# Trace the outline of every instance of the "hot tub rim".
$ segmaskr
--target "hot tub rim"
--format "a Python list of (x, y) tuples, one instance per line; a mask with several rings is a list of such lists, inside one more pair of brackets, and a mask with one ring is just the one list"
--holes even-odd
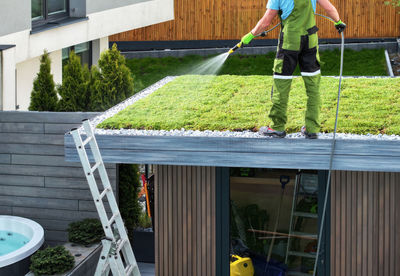
[(12, 221), (23, 224), (29, 227), (33, 230), (33, 235), (28, 243), (16, 250), (2, 256), (0, 256), (0, 268), (16, 263), (24, 259), (33, 254), (43, 245), (44, 241), (44, 231), (42, 226), (33, 220), (21, 217), (15, 216), (0, 215), (0, 220), (4, 219)]

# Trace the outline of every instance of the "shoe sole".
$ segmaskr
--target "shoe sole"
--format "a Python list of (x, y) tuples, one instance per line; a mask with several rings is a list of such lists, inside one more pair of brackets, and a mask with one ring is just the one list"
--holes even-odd
[(271, 137), (276, 138), (285, 138), (286, 135), (281, 135), (270, 133), (263, 133), (262, 135)]

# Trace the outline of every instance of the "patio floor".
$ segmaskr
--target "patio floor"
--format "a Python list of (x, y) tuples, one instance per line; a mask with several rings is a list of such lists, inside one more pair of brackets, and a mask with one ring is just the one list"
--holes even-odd
[(139, 262), (138, 264), (141, 275), (142, 276), (155, 276), (155, 264), (153, 263), (143, 263)]

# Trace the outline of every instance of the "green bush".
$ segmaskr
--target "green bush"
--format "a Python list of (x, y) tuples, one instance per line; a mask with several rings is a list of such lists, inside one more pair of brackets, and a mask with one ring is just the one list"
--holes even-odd
[(101, 223), (98, 219), (84, 219), (84, 220), (71, 223), (68, 228), (68, 237), (69, 241), (77, 244), (88, 245), (95, 243), (100, 242), (104, 236), (104, 232)]
[(99, 59), (99, 64), (100, 72), (95, 67), (93, 74), (94, 79), (91, 89), (91, 98), (90, 105), (92, 111), (103, 111), (114, 106), (134, 94), (134, 89), (133, 80), (129, 69), (126, 65), (125, 59), (118, 50), (115, 43), (112, 48), (104, 52)]
[(29, 108), (30, 111), (56, 111), (58, 99), (52, 74), (51, 73), (51, 61), (49, 57), (49, 54), (45, 51), (40, 61), (41, 63), (40, 70), (35, 79), (33, 85), (33, 89), (31, 95), (31, 102)]
[(73, 268), (75, 262), (73, 257), (70, 252), (66, 250), (64, 246), (57, 246), (55, 247), (49, 247), (43, 250), (38, 251), (31, 257), (31, 261), (30, 270), (36, 275), (52, 275), (62, 273), (67, 271)]
[(90, 73), (89, 69), (86, 64), (83, 68), (79, 57), (72, 50), (67, 63), (63, 69), (63, 78), (62, 85), (59, 87), (58, 92), (61, 97), (58, 106), (58, 110), (61, 111), (75, 112), (78, 111), (89, 111), (90, 92), (89, 88), (90, 80)]
[(140, 218), (141, 214), (141, 207), (138, 201), (138, 194), (140, 190), (139, 170), (137, 165), (129, 164), (120, 164), (119, 167), (119, 206), (121, 214), (125, 225), (128, 230), (129, 237), (133, 237), (133, 229), (139, 225)]

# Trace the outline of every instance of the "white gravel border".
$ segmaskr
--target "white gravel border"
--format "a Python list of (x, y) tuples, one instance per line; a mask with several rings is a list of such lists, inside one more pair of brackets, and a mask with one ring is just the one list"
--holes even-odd
[[(274, 139), (251, 131), (236, 132), (232, 131), (215, 131), (207, 130), (203, 131), (182, 129), (178, 130), (148, 130), (126, 129), (113, 130), (99, 129), (95, 128), (95, 134), (102, 135), (135, 136), (175, 136), (184, 137), (219, 137), (242, 138)], [(177, 77), (171, 76), (163, 79), (154, 84), (131, 97), (101, 114), (90, 120), (91, 125), (95, 127), (105, 120), (113, 116), (127, 107), (133, 104), (137, 101), (148, 96)], [(400, 135), (384, 135), (380, 134), (376, 135), (369, 134), (363, 135), (338, 133), (335, 139), (342, 140), (370, 140), (393, 141), (400, 141)], [(286, 136), (286, 139), (300, 139), (305, 137), (299, 133), (291, 133)], [(321, 139), (333, 139), (333, 133), (319, 133), (318, 138)], [(379, 76), (361, 76), (357, 77), (342, 77), (345, 78), (363, 78), (367, 79), (372, 78), (391, 78), (385, 76), (381, 77)], [(84, 133), (82, 127), (79, 129), (80, 133)], [(334, 78), (340, 78), (336, 76), (327, 76)]]

